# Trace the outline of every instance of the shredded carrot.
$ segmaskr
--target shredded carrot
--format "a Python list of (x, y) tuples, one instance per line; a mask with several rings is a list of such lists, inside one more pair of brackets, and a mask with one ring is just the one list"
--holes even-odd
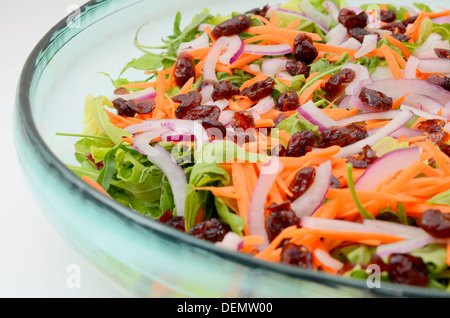
[(393, 49), (388, 46), (384, 43), (380, 49), (383, 53), (383, 57), (384, 56), (393, 75), (395, 79), (400, 79), (404, 78), (404, 75), (400, 67), (396, 58), (395, 58)]
[(325, 85), (325, 80), (323, 79), (319, 79), (306, 89), (303, 92), (300, 96), (300, 105), (302, 105), (307, 102), (307, 101), (312, 99), (313, 96), (315, 91), (319, 89), (324, 83)]
[(411, 56), (411, 52), (406, 48), (402, 42), (396, 39), (387, 33), (384, 35), (389, 42), (393, 45), (398, 48), (407, 59)]
[(152, 81), (148, 82), (142, 82), (130, 83), (119, 86), (121, 87), (133, 89), (143, 89), (151, 87), (156, 87), (157, 84), (156, 81)]
[(110, 196), (100, 184), (96, 181), (86, 176), (82, 176), (81, 179), (98, 191), (107, 196), (110, 197)]
[(336, 54), (341, 55), (347, 52), (349, 56), (354, 57), (354, 55), (357, 51), (357, 50), (339, 47), (326, 44), (318, 43), (314, 43), (315, 48), (316, 47), (318, 51)]
[(298, 35), (303, 34), (310, 36), (313, 41), (322, 41), (321, 37), (318, 34), (309, 32), (293, 30), (278, 27), (270, 26), (256, 26), (248, 28), (246, 32), (253, 34), (264, 34), (279, 35), (294, 40)]

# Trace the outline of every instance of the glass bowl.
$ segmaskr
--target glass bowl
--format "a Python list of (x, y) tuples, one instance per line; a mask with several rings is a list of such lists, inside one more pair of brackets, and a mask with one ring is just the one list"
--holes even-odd
[(140, 42), (159, 45), (161, 37), (171, 34), (176, 11), (181, 11), (186, 26), (194, 15), (206, 7), (215, 13), (247, 10), (270, 2), (247, 4), (245, 8), (239, 7), (240, 1), (173, 0), (164, 2), (152, 0), (91, 1), (53, 27), (44, 37), (29, 56), (20, 79), (14, 116), (14, 127), (16, 147), (28, 185), (42, 211), (62, 237), (121, 287), (136, 297), (326, 297), (427, 296), (432, 297), (449, 296), (446, 292), (384, 283), (381, 288), (370, 288), (365, 281), (303, 270), (295, 267), (261, 261), (246, 255), (227, 251), (207, 242), (196, 239), (136, 213), (94, 190), (69, 170), (65, 164), (74, 164), (74, 144), (78, 138), (57, 136), (56, 132), (77, 133), (82, 131), (83, 108), (85, 95), (104, 95), (113, 90), (109, 79), (98, 72), (106, 72), (115, 76), (130, 59), (140, 57), (140, 52), (133, 46), (134, 34), (141, 25), (148, 22), (140, 35)]

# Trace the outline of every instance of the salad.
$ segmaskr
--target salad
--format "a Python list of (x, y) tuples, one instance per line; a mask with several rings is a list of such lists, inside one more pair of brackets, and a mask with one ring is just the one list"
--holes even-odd
[[(74, 148), (79, 166), (69, 165), (70, 169), (96, 189), (138, 213), (217, 246), (263, 260), (336, 275), (367, 279), (376, 265), (382, 281), (450, 291), (450, 10), (432, 11), (427, 5), (401, 6), (377, 3), (354, 8), (339, 0), (292, 0), (287, 3), (225, 14), (213, 14), (207, 8), (198, 14), (182, 29), (181, 14), (176, 14), (173, 33), (156, 46), (142, 43), (137, 30), (135, 44), (142, 54), (125, 65), (117, 80), (110, 77), (114, 88), (104, 96), (86, 96), (84, 130)], [(130, 80), (124, 75), (132, 69), (144, 75), (146, 79)]]

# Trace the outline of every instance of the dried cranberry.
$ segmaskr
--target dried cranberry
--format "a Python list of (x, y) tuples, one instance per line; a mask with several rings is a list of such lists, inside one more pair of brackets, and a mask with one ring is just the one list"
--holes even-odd
[(164, 223), (167, 225), (177, 229), (181, 231), (185, 232), (185, 218), (182, 216), (173, 216), (172, 211), (168, 210), (159, 218), (160, 222)]
[(448, 143), (444, 142), (442, 140), (438, 142), (438, 145), (439, 149), (449, 157), (450, 157), (450, 145)]
[(362, 28), (352, 28), (354, 29), (350, 29), (348, 33), (349, 33), (351, 37), (355, 38), (357, 40), (362, 43), (366, 35), (370, 35), (374, 33)]
[(128, 88), (127, 90), (125, 87), (120, 87), (114, 90), (114, 94), (119, 95), (124, 95), (129, 94)]
[(327, 128), (320, 134), (319, 139), (319, 148), (325, 148), (336, 145), (342, 147), (344, 147), (366, 138), (369, 136), (364, 126), (355, 123), (344, 126), (332, 126)]
[(448, 91), (450, 91), (450, 77), (444, 76), (440, 76), (435, 74), (431, 74), (426, 80), (428, 82), (434, 85), (436, 85), (441, 87)]
[(231, 126), (235, 129), (241, 129), (245, 131), (245, 130), (256, 127), (255, 126), (255, 124), (253, 116), (251, 112), (245, 111), (238, 111), (234, 113), (231, 123)]
[(338, 22), (343, 25), (345, 26), (346, 22), (349, 17), (354, 16), (356, 15), (355, 11), (352, 10), (347, 8), (344, 8), (340, 10), (338, 16)]
[(399, 33), (404, 34), (406, 31), (406, 27), (403, 22), (391, 22), (393, 23), (388, 23), (380, 27), (380, 29), (385, 30), (391, 31), (393, 33)]
[(391, 36), (401, 42), (408, 42), (411, 38), (410, 36), (397, 32), (393, 33), (392, 32)]
[(180, 103), (181, 104), (185, 98), (186, 96), (186, 94), (178, 94), (178, 95), (171, 97), (172, 101), (178, 103)]
[(389, 275), (390, 280), (395, 283), (410, 285), (421, 286), (426, 286), (429, 280), (428, 277), (428, 271), (422, 259), (411, 255), (397, 253), (399, 254), (393, 254), (389, 257), (387, 270)]
[(208, 241), (213, 242), (213, 243), (222, 241), (226, 234), (231, 230), (229, 226), (223, 223), (216, 218), (210, 218), (193, 226), (187, 233), (197, 238)]
[(178, 107), (175, 112), (176, 118), (180, 119), (184, 119), (188, 111), (189, 110), (200, 105), (202, 98), (201, 94), (196, 90), (194, 90), (187, 93), (182, 102)]
[(349, 16), (346, 20), (344, 26), (349, 30), (351, 30), (357, 28), (364, 28), (367, 26), (368, 22), (368, 14), (364, 11), (362, 11), (358, 14)]
[(275, 211), (270, 213), (266, 221), (268, 238), (270, 242), (284, 229), (295, 224), (298, 228), (300, 225), (300, 218), (297, 217), (296, 213), (292, 210), (281, 210), (279, 211)]
[(378, 158), (376, 155), (374, 150), (368, 145), (367, 145), (363, 147), (361, 155), (356, 156), (348, 158), (347, 159), (348, 162), (352, 163), (353, 167), (356, 168), (366, 168), (370, 165)]
[(294, 43), (294, 50), (293, 54), (296, 60), (304, 63), (308, 65), (309, 64), (313, 62), (317, 57), (318, 55), (318, 51), (316, 47), (314, 47), (312, 40), (309, 36), (304, 34), (300, 34), (295, 38)]
[(136, 113), (136, 111), (132, 109), (129, 105), (127, 101), (121, 98), (118, 98), (112, 101), (114, 107), (117, 111), (118, 115), (128, 117), (134, 117)]
[(272, 156), (281, 157), (286, 156), (286, 149), (283, 144), (279, 144), (272, 148), (271, 151)]
[(315, 176), (316, 172), (314, 168), (312, 167), (304, 167), (297, 173), (293, 181), (290, 183), (289, 188), (292, 194), (291, 200), (295, 200), (296, 199), (306, 192), (310, 187), (314, 181)]
[(428, 139), (432, 141), (432, 142), (436, 144), (447, 139), (448, 138), (448, 134), (444, 129), (445, 122), (444, 120), (436, 119), (429, 119), (421, 122), (416, 126), (416, 129), (420, 131), (424, 132), (428, 134)]
[(216, 39), (220, 38), (222, 36), (229, 36), (241, 33), (251, 26), (252, 22), (248, 16), (244, 15), (238, 15), (221, 23), (213, 28), (212, 32), (212, 36)]
[(151, 112), (156, 104), (156, 102), (152, 99), (148, 99), (144, 100), (131, 100), (127, 103), (129, 107), (139, 114), (147, 114)]
[(374, 253), (370, 256), (369, 264), (373, 264), (379, 266), (381, 272), (388, 270), (388, 266), (378, 254)]
[(305, 131), (300, 131), (295, 133), (291, 138), (288, 143), (286, 150), (286, 156), (291, 157), (299, 157), (303, 156), (312, 150), (316, 143), (316, 136), (314, 132), (307, 130), (303, 130)]
[(283, 113), (279, 113), (276, 117), (275, 116), (273, 120), (276, 128), (277, 127), (278, 127), (280, 123), (286, 119), (287, 118), (285, 114)]
[(209, 137), (214, 137), (212, 138), (216, 140), (219, 139), (223, 139), (226, 135), (226, 130), (223, 124), (223, 123), (220, 122), (216, 120), (214, 120), (210, 118), (207, 118), (203, 119), (201, 124), (206, 131)]
[(182, 86), (190, 79), (195, 77), (195, 69), (194, 58), (190, 54), (186, 52), (182, 52), (178, 57), (176, 62), (174, 66), (174, 79), (177, 86)]
[(300, 105), (300, 101), (298, 96), (296, 92), (292, 90), (291, 91), (285, 92), (279, 95), (275, 103), (275, 109), (279, 110), (284, 111), (296, 110)]
[(250, 10), (245, 12), (245, 14), (249, 14), (256, 15), (263, 17), (265, 17), (269, 8), (269, 5), (266, 5), (262, 8), (254, 8)]
[(173, 216), (173, 214), (171, 210), (167, 210), (167, 211), (163, 213), (159, 219), (160, 222), (164, 223), (171, 219)]
[(242, 93), (247, 95), (252, 101), (258, 101), (265, 97), (269, 96), (273, 91), (275, 83), (275, 79), (269, 77), (265, 79), (266, 80), (256, 82), (252, 85), (251, 86), (244, 89)]
[(405, 26), (405, 28), (410, 24), (412, 24), (417, 20), (418, 16), (416, 15), (414, 16), (412, 16), (400, 22)]
[(308, 248), (302, 245), (296, 245), (292, 243), (288, 243), (283, 246), (281, 253), (281, 262), (287, 264), (298, 266), (304, 268), (312, 269), (313, 267), (312, 259), (312, 255)]
[(376, 109), (376, 110), (383, 111), (390, 110), (392, 107), (393, 103), (393, 99), (378, 91), (370, 89), (363, 87), (359, 95), (360, 100), (366, 105)]
[(186, 113), (186, 115), (185, 119), (190, 120), (203, 120), (207, 118), (211, 119), (212, 120), (216, 120), (220, 117), (221, 111), (219, 107), (214, 105), (202, 105), (189, 109)]
[(297, 61), (290, 59), (286, 62), (286, 70), (290, 75), (294, 76), (299, 75), (304, 75), (306, 79), (309, 75), (310, 71), (310, 67), (308, 67), (305, 63), (301, 61)]
[(275, 203), (267, 207), (267, 211), (268, 210), (272, 212), (279, 211), (289, 211), (291, 208), (291, 203), (290, 201), (286, 201), (280, 204)]
[(450, 50), (446, 49), (439, 48), (435, 48), (434, 50), (436, 54), (439, 58), (444, 58), (449, 59), (450, 57)]
[(344, 68), (339, 72), (331, 76), (325, 84), (324, 89), (327, 94), (330, 98), (334, 98), (336, 96), (345, 88), (347, 84), (353, 81), (356, 76), (356, 74), (354, 70), (348, 68)]
[(418, 220), (418, 225), (429, 234), (434, 237), (441, 238), (450, 238), (450, 214), (443, 213), (439, 210), (435, 209), (427, 209), (421, 216)]
[(396, 19), (396, 15), (395, 11), (391, 10), (380, 10), (380, 20), (387, 23), (394, 22)]
[(217, 86), (218, 82), (213, 80), (202, 80), (198, 86), (197, 90), (200, 92), (202, 91), (202, 89), (209, 85), (212, 85), (213, 89), (214, 88)]
[(254, 128), (247, 128), (249, 129), (245, 130), (242, 128), (238, 128), (233, 131), (227, 131), (226, 137), (229, 141), (230, 140), (240, 146), (244, 145), (243, 144), (256, 141), (255, 135), (254, 135), (256, 131)]
[(212, 99), (215, 101), (223, 99), (228, 99), (235, 95), (238, 95), (240, 92), (239, 88), (237, 87), (228, 80), (224, 81), (222, 81), (217, 84), (214, 89), (211, 95)]

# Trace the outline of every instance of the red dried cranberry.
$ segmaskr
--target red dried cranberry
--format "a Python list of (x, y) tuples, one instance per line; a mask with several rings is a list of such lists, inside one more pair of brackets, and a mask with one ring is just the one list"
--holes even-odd
[(225, 21), (218, 25), (213, 28), (212, 32), (212, 36), (216, 39), (220, 38), (222, 36), (229, 36), (241, 33), (251, 26), (252, 21), (248, 16), (244, 15), (238, 15), (234, 17)]
[(200, 93), (201, 92), (203, 88), (209, 85), (212, 85), (214, 89), (217, 86), (218, 82), (213, 80), (202, 80), (199, 85), (197, 89)]
[(240, 146), (244, 145), (243, 144), (256, 141), (255, 135), (254, 135), (256, 131), (254, 128), (249, 128), (246, 131), (242, 128), (238, 128), (233, 131), (227, 131), (226, 138)]
[(300, 105), (300, 101), (298, 96), (296, 92), (292, 90), (291, 91), (285, 92), (279, 95), (275, 103), (275, 109), (279, 110), (284, 111), (296, 110)]
[(290, 59), (286, 62), (286, 70), (290, 75), (294, 76), (299, 75), (304, 75), (306, 79), (309, 75), (310, 71), (310, 67), (308, 67), (305, 63), (301, 61), (297, 61)]
[(337, 73), (331, 76), (325, 84), (324, 90), (327, 94), (328, 97), (333, 98), (337, 96), (337, 95), (347, 86), (345, 85), (353, 81), (356, 76), (356, 74), (354, 70), (347, 68), (343, 69)]
[(356, 168), (366, 168), (370, 165), (378, 158), (376, 155), (374, 150), (368, 145), (367, 145), (363, 147), (361, 155), (356, 156), (348, 158), (347, 159), (348, 162), (352, 163), (353, 167)]
[(284, 229), (295, 224), (298, 228), (300, 225), (300, 218), (297, 217), (296, 213), (292, 210), (281, 210), (279, 211), (275, 211), (270, 213), (266, 221), (268, 238), (270, 242)]
[(410, 24), (412, 24), (417, 20), (418, 16), (416, 15), (414, 16), (412, 16), (400, 22), (405, 26), (405, 28)]
[(428, 134), (428, 139), (432, 141), (432, 142), (436, 144), (440, 142), (440, 141), (444, 141), (449, 137), (447, 132), (444, 129), (445, 122), (444, 120), (436, 119), (429, 119), (421, 122), (416, 126), (416, 129), (420, 131), (424, 132)]
[(279, 211), (289, 211), (291, 206), (291, 202), (290, 201), (286, 201), (280, 204), (275, 203), (267, 207), (267, 211), (268, 210), (272, 212)]
[(443, 213), (439, 210), (435, 209), (428, 209), (420, 217), (417, 222), (419, 226), (433, 237), (442, 238), (450, 238), (450, 214)]
[(405, 254), (392, 254), (389, 258), (387, 272), (388, 270), (389, 277), (392, 282), (402, 284), (420, 286), (425, 286), (429, 283), (428, 275), (428, 271), (422, 259), (411, 255)]
[(211, 95), (212, 99), (215, 101), (223, 99), (228, 99), (235, 95), (241, 94), (240, 93), (240, 91), (238, 87), (237, 87), (232, 83), (228, 80), (224, 81), (222, 81), (217, 84), (214, 89)]
[(231, 123), (231, 126), (235, 129), (241, 129), (244, 131), (248, 129), (256, 127), (255, 126), (255, 124), (253, 116), (250, 111), (238, 111), (234, 113)]
[(382, 111), (386, 111), (391, 109), (393, 104), (393, 99), (378, 91), (370, 89), (363, 87), (359, 95), (360, 100), (366, 105), (376, 109), (377, 110)]
[(128, 88), (127, 90), (125, 87), (120, 87), (114, 90), (114, 94), (119, 95), (124, 95), (129, 94)]
[(303, 167), (296, 175), (296, 176), (289, 186), (289, 189), (293, 195), (290, 199), (293, 200), (297, 199), (299, 197), (307, 191), (310, 187), (313, 184), (316, 173), (315, 169), (312, 167)]
[(338, 16), (338, 22), (343, 25), (345, 26), (346, 22), (349, 17), (354, 16), (356, 15), (355, 11), (352, 10), (347, 8), (344, 8), (340, 10)]
[(131, 100), (127, 103), (129, 107), (139, 114), (147, 114), (151, 112), (152, 112), (153, 108), (156, 104), (156, 102), (152, 99), (148, 99), (144, 100)]
[(403, 22), (391, 22), (393, 23), (388, 23), (380, 27), (380, 29), (385, 30), (391, 31), (393, 33), (399, 33), (404, 34), (406, 31), (406, 27)]
[(201, 124), (206, 131), (209, 137), (215, 139), (213, 140), (222, 139), (226, 136), (226, 129), (222, 123), (216, 120), (214, 120), (210, 118), (206, 118), (204, 119), (203, 119)]
[(245, 14), (257, 15), (263, 17), (265, 17), (268, 11), (269, 7), (269, 5), (266, 5), (262, 8), (255, 8), (245, 12)]
[(442, 140), (438, 142), (438, 145), (439, 149), (449, 157), (450, 157), (450, 145)]
[(252, 101), (258, 101), (265, 97), (269, 96), (273, 91), (275, 83), (275, 79), (269, 77), (265, 79), (266, 80), (256, 82), (252, 85), (243, 90), (242, 93), (247, 95)]
[(428, 82), (434, 85), (436, 85), (441, 87), (448, 91), (450, 91), (450, 77), (444, 76), (440, 76), (435, 74), (431, 74), (426, 80)]
[(395, 21), (396, 19), (396, 15), (395, 11), (391, 10), (380, 10), (380, 20), (383, 22), (390, 23)]
[(216, 120), (220, 117), (221, 111), (219, 107), (214, 105), (201, 105), (190, 109), (186, 112), (186, 116), (185, 119), (190, 120), (203, 120), (207, 118), (211, 119), (212, 120)]
[(349, 35), (357, 40), (362, 43), (366, 35), (370, 35), (373, 34), (373, 33), (362, 28), (354, 28), (349, 30)]
[(336, 145), (342, 147), (344, 147), (366, 138), (369, 136), (364, 126), (355, 123), (344, 126), (332, 126), (327, 128), (320, 134), (319, 139), (319, 148), (325, 148)]
[(318, 51), (316, 47), (313, 46), (312, 40), (310, 37), (304, 34), (299, 34), (294, 41), (294, 50), (293, 54), (296, 60), (302, 62), (306, 64), (310, 64), (316, 59), (318, 55)]
[(182, 52), (178, 57), (176, 62), (174, 66), (174, 78), (176, 85), (181, 87), (190, 79), (195, 77), (195, 69), (194, 58), (190, 54), (186, 52)]
[(178, 94), (178, 95), (171, 97), (172, 101), (177, 102), (175, 103), (179, 103), (181, 104), (186, 96), (186, 94)]
[(193, 227), (187, 232), (190, 235), (203, 240), (209, 241), (214, 243), (222, 241), (226, 234), (231, 230), (229, 226), (223, 223), (216, 218), (211, 218), (197, 224)]
[(444, 58), (449, 59), (450, 57), (450, 50), (446, 49), (439, 48), (435, 48), (434, 50), (436, 54), (439, 58)]
[(112, 101), (114, 107), (117, 111), (118, 115), (128, 117), (134, 117), (136, 113), (136, 111), (131, 108), (129, 106), (127, 101), (121, 98), (118, 98)]
[(287, 118), (285, 114), (284, 113), (280, 113), (273, 119), (275, 126), (273, 127), (278, 127), (280, 123), (286, 119)]
[(369, 264), (373, 264), (379, 266), (381, 272), (388, 270), (388, 266), (378, 254), (374, 253), (370, 256)]
[(295, 133), (291, 138), (288, 143), (286, 150), (286, 156), (291, 157), (300, 157), (311, 151), (315, 145), (317, 137), (314, 132), (307, 130), (303, 130), (305, 131), (300, 131)]
[(401, 42), (408, 42), (411, 38), (410, 36), (397, 32), (393, 33), (392, 32), (391, 36)]
[(358, 14), (349, 16), (346, 20), (344, 26), (349, 30), (351, 30), (357, 28), (364, 28), (367, 26), (368, 22), (368, 14), (364, 11), (362, 11)]
[(160, 222), (164, 223), (171, 219), (173, 216), (173, 214), (171, 210), (167, 210), (167, 211), (163, 213), (159, 219)]
[(177, 229), (181, 231), (185, 232), (185, 218), (182, 216), (173, 216), (172, 211), (168, 210), (160, 217), (159, 221), (166, 224), (167, 225)]
[(201, 94), (196, 90), (194, 90), (187, 93), (182, 102), (178, 107), (175, 112), (176, 118), (180, 119), (184, 119), (187, 113), (187, 111), (195, 107), (200, 106), (200, 105), (202, 98)]
[(292, 243), (288, 243), (283, 246), (281, 253), (281, 261), (282, 263), (301, 267), (302, 268), (312, 269), (313, 267), (312, 259), (312, 255), (310, 251), (305, 246), (301, 245), (296, 245)]

